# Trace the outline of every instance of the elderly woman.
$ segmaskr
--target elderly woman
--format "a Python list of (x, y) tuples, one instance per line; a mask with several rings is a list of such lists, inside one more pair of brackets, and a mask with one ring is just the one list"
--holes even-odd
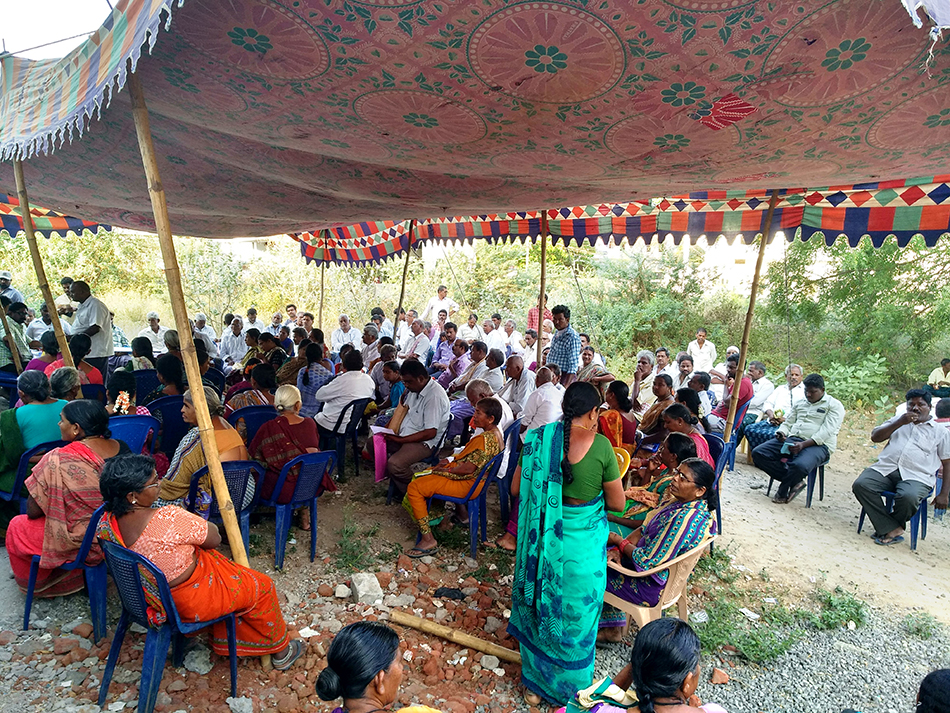
[[(160, 482), (158, 495), (160, 505), (184, 505), (193, 475), (207, 463), (200, 439), (197, 417), (190, 390), (185, 392), (181, 413), (185, 422), (194, 426), (184, 437), (173, 455), (167, 474)], [(240, 434), (222, 417), (223, 409), (218, 396), (213, 387), (203, 387), (213, 427), (213, 433), (217, 446), (220, 461), (247, 460), (248, 453)], [(199, 482), (196, 500), (196, 511), (206, 517), (211, 503), (211, 490), (210, 476), (206, 474)], [(249, 488), (248, 493), (253, 497), (253, 488)]]
[[(654, 568), (696, 547), (707, 537), (715, 533), (715, 511), (717, 495), (714, 489), (714, 469), (698, 457), (682, 461), (674, 471), (668, 488), (673, 501), (653, 512), (643, 525), (625, 538), (611, 532), (607, 543), (615, 549), (608, 550), (608, 559), (632, 570), (642, 571)], [(636, 605), (651, 607), (657, 604), (668, 579), (668, 570), (640, 578), (629, 577), (608, 569), (607, 591)], [(615, 608), (604, 604), (599, 628), (613, 631), (603, 637), (609, 641), (619, 640), (627, 616)]]
[(185, 390), (185, 378), (183, 365), (181, 360), (172, 354), (162, 354), (156, 361), (156, 375), (160, 384), (143, 399), (143, 405), (147, 405), (153, 401), (166, 396), (175, 396), (183, 394)]
[(605, 384), (614, 381), (615, 377), (602, 366), (594, 363), (595, 350), (590, 346), (582, 348), (581, 355), (582, 365), (577, 374), (577, 380), (593, 384), (603, 400)]
[(60, 399), (67, 401), (72, 401), (81, 397), (81, 391), (82, 379), (79, 371), (72, 367), (59, 367), (49, 378), (51, 395), (53, 398)]
[[(384, 623), (361, 621), (346, 626), (335, 636), (327, 654), (327, 665), (320, 673), (316, 683), (316, 693), (323, 701), (332, 701), (342, 698), (343, 707), (335, 709), (334, 713), (371, 713), (388, 710), (396, 701), (404, 674), (399, 638), (395, 631)], [(396, 713), (439, 713), (433, 709), (422, 706), (413, 706), (399, 709)]]
[[(79, 372), (82, 384), (103, 384), (102, 374), (99, 370), (83, 360), (91, 352), (91, 338), (85, 334), (76, 334), (69, 338), (69, 347), (75, 366)], [(44, 372), (48, 377), (64, 364), (63, 359), (58, 359), (45, 367)]]
[(24, 371), (37, 370), (45, 372), (46, 367), (59, 359), (59, 345), (55, 334), (51, 329), (41, 335), (39, 340), (42, 348), (43, 353), (39, 356), (34, 358), (24, 367)]
[(743, 428), (743, 435), (748, 440), (750, 451), (770, 440), (791, 410), (792, 406), (805, 398), (802, 368), (796, 364), (791, 364), (785, 369), (786, 385), (775, 388), (764, 405), (762, 420), (756, 422)]
[[(75, 559), (93, 512), (102, 502), (99, 492), (99, 475), (107, 459), (130, 451), (125, 443), (111, 439), (109, 429), (109, 417), (103, 405), (96, 401), (80, 400), (63, 405), (59, 423), (60, 439), (70, 442), (65, 446), (54, 449), (42, 457), (25, 484), (29, 494), (26, 514), (14, 517), (10, 522), (6, 535), (6, 547), (15, 579), (21, 590), (26, 592), (33, 555), (40, 555), (40, 567), (34, 591), (36, 597), (52, 597), (80, 591), (84, 585), (83, 569), (64, 571), (58, 567)], [(86, 563), (95, 564), (102, 559), (99, 548), (94, 543)]]
[(177, 330), (169, 329), (163, 336), (164, 345), (165, 343), (166, 354), (171, 355), (181, 361), (182, 359), (180, 340)]
[(598, 426), (599, 432), (607, 437), (613, 447), (627, 449), (632, 453), (635, 447), (637, 426), (637, 421), (633, 403), (629, 397), (629, 389), (623, 381), (615, 380), (610, 382), (606, 390), (605, 399), (608, 409), (602, 412), (598, 420)]
[[(151, 458), (144, 455), (127, 455), (109, 462), (99, 478), (100, 502), (105, 501), (106, 512), (99, 526), (99, 537), (127, 548), (147, 558), (165, 575), (180, 617), (188, 621), (208, 620), (236, 612), (236, 647), (238, 656), (273, 655), (272, 662), (276, 670), (286, 670), (304, 653), (305, 648), (298, 639), (290, 639), (273, 582), (267, 576), (233, 562), (216, 550), (222, 539), (216, 526), (178, 507), (170, 506), (154, 507), (160, 483)], [(211, 626), (211, 646), (222, 657), (228, 654), (226, 623), (221, 621)], [(166, 613), (146, 587), (150, 621), (157, 626), (166, 621)]]

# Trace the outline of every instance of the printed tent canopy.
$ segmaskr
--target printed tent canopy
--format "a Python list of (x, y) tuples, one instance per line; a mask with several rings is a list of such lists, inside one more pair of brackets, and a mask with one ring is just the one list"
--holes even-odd
[[(97, 234), (100, 228), (111, 231), (111, 226), (102, 225), (59, 213), (52, 210), (31, 205), (31, 212), (35, 232), (49, 238), (55, 234), (64, 237), (71, 233), (82, 234), (85, 229)], [(20, 203), (16, 196), (0, 194), (0, 236), (5, 235), (15, 238), (23, 229), (23, 222), (19, 207)]]
[[(925, 179), (781, 192), (770, 228), (784, 231), (788, 240), (799, 236), (804, 241), (820, 231), (829, 245), (843, 235), (853, 247), (866, 235), (878, 247), (892, 234), (902, 247), (917, 233), (932, 247), (950, 224), (950, 175)], [(693, 243), (704, 235), (714, 240), (722, 235), (731, 240), (740, 234), (747, 244), (765, 229), (769, 194), (766, 190), (697, 192), (682, 196), (623, 204), (589, 206), (547, 211), (548, 229), (554, 242), (592, 243), (611, 239), (650, 242), (670, 236), (676, 244), (688, 236)], [(410, 244), (409, 222), (377, 221), (294, 235), (307, 262), (353, 264), (382, 261), (407, 250)], [(531, 211), (506, 214), (419, 220), (414, 223), (411, 239), (413, 246), (425, 240), (535, 240), (541, 232), (542, 211)]]
[[(149, 105), (159, 164), (175, 234), (215, 237), (291, 233), (406, 216), (500, 215), (539, 208), (634, 200), (635, 214), (614, 216), (627, 222), (626, 234), (652, 234), (642, 201), (659, 196), (737, 191), (761, 198), (761, 189), (889, 181), (948, 173), (950, 52), (942, 40), (932, 48), (927, 30), (916, 28), (899, 0), (800, 0), (793, 2), (674, 0), (558, 0), (550, 2), (407, 0), (122, 0), (91, 39), (63, 60), (36, 62), (5, 56), (0, 97), (0, 158), (24, 157), (28, 187), (36, 201), (101, 223), (154, 231), (125, 85), (127, 66), (138, 67)], [(710, 225), (716, 210), (656, 212), (657, 227), (686, 219)], [(572, 237), (608, 230), (591, 217), (562, 226)], [(12, 166), (0, 163), (0, 185), (11, 190)], [(428, 225), (433, 233), (461, 228), (454, 219)], [(145, 42), (152, 44), (151, 57), (140, 58)]]

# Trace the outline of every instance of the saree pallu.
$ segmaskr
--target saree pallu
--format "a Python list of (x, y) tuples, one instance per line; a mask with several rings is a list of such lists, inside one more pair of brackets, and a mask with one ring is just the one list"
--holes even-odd
[[(308, 452), (309, 448), (319, 448), (319, 438), (315, 422), (311, 419), (305, 419), (300, 423), (291, 425), (285, 417), (281, 416), (263, 424), (258, 431), (248, 449), (250, 458), (262, 464), (266, 469), (261, 488), (261, 498), (271, 499), (283, 466), (295, 458)], [(298, 475), (299, 469), (295, 468), (289, 472), (280, 492), (277, 496), (277, 503), (289, 503), (294, 491)], [(328, 473), (324, 473), (323, 488), (332, 492), (338, 488)]]
[(556, 422), (527, 433), (523, 452), (515, 578), (512, 590), (512, 613), (507, 631), (519, 641), (522, 658), (522, 681), (527, 689), (556, 704), (563, 704), (572, 699), (576, 691), (589, 685), (593, 675), (596, 632), (606, 583), (606, 543), (608, 531), (602, 495), (583, 505), (574, 506), (563, 504), (560, 463), (563, 446), (563, 424)]
[(605, 375), (609, 373), (605, 368), (592, 362), (590, 365), (581, 367), (577, 374), (577, 380), (592, 384), (598, 390), (602, 403), (604, 399), (604, 383), (593, 383), (592, 379)]
[[(618, 411), (614, 409), (609, 409), (600, 415), (598, 423), (600, 433), (607, 437), (613, 447), (626, 449), (632, 455), (635, 449), (636, 431), (636, 424), (628, 420)], [(623, 434), (626, 429), (627, 437)]]

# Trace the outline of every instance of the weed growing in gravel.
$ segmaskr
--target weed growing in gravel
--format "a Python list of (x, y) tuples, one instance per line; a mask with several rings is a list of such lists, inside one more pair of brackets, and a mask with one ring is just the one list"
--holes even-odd
[(739, 576), (739, 572), (732, 567), (732, 559), (727, 550), (729, 548), (717, 547), (701, 557), (696, 566), (696, 571), (703, 575), (710, 576), (714, 576), (720, 581), (728, 584), (734, 582)]
[(356, 519), (356, 507), (348, 504), (343, 510), (343, 525), (337, 532), (340, 538), (337, 551), (334, 555), (335, 564), (338, 569), (352, 571), (363, 571), (376, 562), (376, 555), (372, 550), (372, 539), (379, 531), (380, 527), (378, 523), (366, 528), (361, 528)]
[(925, 612), (914, 612), (905, 616), (902, 622), (902, 625), (906, 632), (921, 639), (929, 639), (939, 632), (941, 625), (933, 616)]
[(849, 622), (853, 622), (857, 626), (863, 625), (866, 621), (867, 613), (865, 604), (852, 594), (837, 586), (832, 592), (823, 588), (816, 588), (814, 596), (820, 606), (817, 614), (809, 612), (800, 612), (803, 619), (820, 630), (829, 630), (848, 626)]
[(735, 602), (720, 596), (705, 607), (709, 621), (694, 626), (700, 638), (704, 652), (715, 652), (724, 648), (728, 651), (734, 651), (749, 661), (759, 663), (772, 660), (784, 653), (802, 637), (801, 629), (787, 627), (794, 622), (795, 616), (782, 606), (769, 606), (763, 611), (761, 620), (752, 622), (747, 619)]

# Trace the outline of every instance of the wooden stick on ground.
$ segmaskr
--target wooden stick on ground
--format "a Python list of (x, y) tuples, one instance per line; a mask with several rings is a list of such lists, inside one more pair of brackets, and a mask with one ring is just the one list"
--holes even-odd
[(15, 179), (23, 226), (26, 236), (39, 286), (50, 315), (54, 332), (58, 342), (64, 365), (70, 367), (75, 366), (48, 281), (40, 252), (37, 244), (24, 175), (23, 166), (20, 159), (14, 159), (14, 166)]
[(494, 656), (504, 661), (521, 665), (521, 654), (517, 651), (511, 650), (481, 639), (422, 618), (407, 614), (399, 610), (392, 610), (390, 614), (390, 621), (395, 623), (438, 636), (452, 642), (483, 653)]

